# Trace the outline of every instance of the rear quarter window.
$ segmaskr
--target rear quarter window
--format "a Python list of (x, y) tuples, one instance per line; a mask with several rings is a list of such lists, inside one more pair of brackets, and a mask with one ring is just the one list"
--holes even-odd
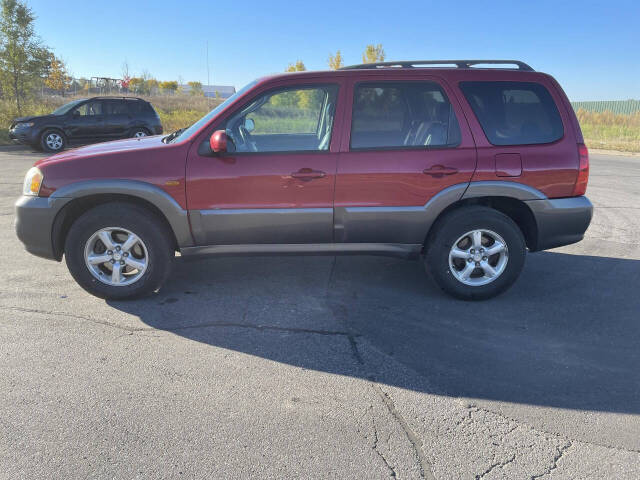
[(563, 138), (564, 130), (561, 118), (555, 103), (549, 92), (543, 85), (533, 82), (461, 82), (460, 87), (472, 109), (490, 143), (494, 145), (518, 145), (551, 143)]

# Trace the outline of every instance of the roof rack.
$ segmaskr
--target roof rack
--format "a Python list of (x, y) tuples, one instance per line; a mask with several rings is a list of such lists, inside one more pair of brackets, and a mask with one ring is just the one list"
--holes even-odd
[(534, 71), (532, 67), (522, 61), (514, 60), (419, 60), (415, 61), (392, 61), (361, 64), (342, 67), (339, 70), (362, 69), (373, 69), (389, 67), (396, 68), (412, 68), (421, 65), (440, 65), (444, 66), (449, 65), (455, 65), (455, 67), (463, 69), (469, 69), (476, 65), (483, 64), (508, 65), (515, 65), (517, 70), (530, 71)]

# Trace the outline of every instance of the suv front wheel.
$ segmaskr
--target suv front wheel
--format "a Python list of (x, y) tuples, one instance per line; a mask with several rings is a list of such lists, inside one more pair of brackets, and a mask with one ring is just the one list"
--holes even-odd
[(162, 221), (143, 208), (132, 204), (114, 202), (98, 206), (81, 215), (72, 225), (66, 239), (64, 252), (67, 265), (72, 275), (81, 287), (96, 296), (107, 299), (127, 299), (147, 295), (158, 289), (169, 275), (174, 251), (170, 242), (170, 235)]
[(517, 279), (523, 267), (526, 254), (526, 244), (521, 231), (512, 219), (500, 212), (490, 208), (481, 206), (471, 206), (458, 209), (448, 214), (438, 222), (425, 250), (425, 262), (428, 273), (442, 290), (458, 298), (466, 300), (481, 300), (493, 297), (507, 290)]
[(49, 129), (44, 131), (41, 135), (40, 140), (40, 145), (42, 149), (46, 152), (55, 153), (62, 151), (65, 147), (67, 142), (65, 136), (60, 130), (54, 129)]

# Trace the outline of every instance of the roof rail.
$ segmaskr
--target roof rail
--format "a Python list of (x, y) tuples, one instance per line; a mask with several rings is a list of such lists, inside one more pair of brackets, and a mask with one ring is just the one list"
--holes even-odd
[(115, 99), (134, 100), (145, 100), (139, 97), (127, 96), (107, 95), (98, 95), (100, 96), (95, 96), (88, 98), (89, 100), (98, 99)]
[(476, 65), (483, 64), (508, 65), (515, 65), (517, 70), (530, 71), (534, 71), (532, 67), (522, 61), (514, 60), (418, 60), (416, 61), (392, 61), (361, 64), (342, 67), (339, 70), (362, 69), (374, 69), (387, 67), (398, 68), (412, 68), (421, 65), (431, 65), (435, 66), (439, 65), (444, 66), (449, 65), (453, 65), (457, 68), (468, 69)]

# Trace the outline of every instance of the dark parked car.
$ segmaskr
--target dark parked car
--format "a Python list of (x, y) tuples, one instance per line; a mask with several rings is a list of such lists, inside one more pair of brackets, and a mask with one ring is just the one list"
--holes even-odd
[[(515, 282), (523, 267), (527, 253), (579, 242), (591, 221), (592, 205), (585, 195), (588, 178), (588, 154), (575, 113), (559, 84), (549, 75), (537, 72), (522, 62), (456, 60), (382, 63), (348, 67), (337, 71), (292, 73), (263, 78), (248, 85), (188, 128), (166, 136), (99, 144), (39, 160), (25, 177), (23, 195), (16, 204), (16, 231), (29, 252), (58, 261), (64, 257), (72, 275), (85, 290), (104, 298), (127, 298), (154, 292), (169, 277), (175, 250), (183, 256), (241, 254), (372, 254), (422, 258), (429, 273), (443, 290), (462, 299), (485, 299), (501, 293)], [(485, 68), (491, 63), (510, 64), (508, 68)]]
[(142, 99), (130, 97), (93, 97), (95, 98), (75, 100), (58, 108), (49, 115), (25, 117), (15, 119), (9, 129), (9, 136), (16, 142), (29, 145), (48, 152), (57, 152), (63, 150), (68, 144), (75, 143), (85, 144), (123, 138), (148, 136), (162, 134), (161, 120), (150, 103)]

